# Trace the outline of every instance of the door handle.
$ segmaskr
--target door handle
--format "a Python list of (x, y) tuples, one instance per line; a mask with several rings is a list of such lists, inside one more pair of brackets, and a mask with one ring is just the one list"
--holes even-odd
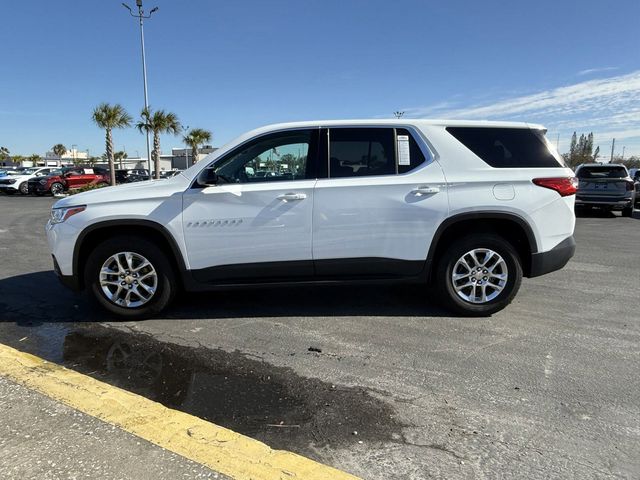
[(412, 193), (417, 196), (421, 196), (434, 194), (440, 192), (440, 188), (438, 187), (420, 186), (413, 190), (412, 189)]
[(300, 200), (306, 199), (307, 195), (303, 193), (288, 193), (277, 196), (277, 199), (282, 200), (286, 202)]

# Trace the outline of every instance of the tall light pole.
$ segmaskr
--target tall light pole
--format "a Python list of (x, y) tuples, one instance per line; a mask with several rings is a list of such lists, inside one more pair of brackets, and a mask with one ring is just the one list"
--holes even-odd
[[(125, 3), (121, 3), (129, 12), (132, 17), (139, 19), (141, 43), (143, 75), (144, 91), (144, 103), (145, 109), (149, 109), (148, 101), (147, 78), (146, 61), (144, 37), (144, 31), (143, 20), (151, 17), (153, 13), (157, 11), (159, 7), (154, 7), (146, 16), (143, 9), (142, 0), (136, 0), (136, 5), (138, 8), (138, 15), (134, 14), (131, 8)], [(146, 132), (147, 162), (149, 178), (152, 178), (151, 171), (152, 173), (150, 151), (150, 137), (148, 129)]]
[[(185, 169), (189, 168), (188, 159), (188, 147), (185, 143)], [(189, 126), (185, 126), (187, 127), (184, 127), (185, 136), (188, 136)]]

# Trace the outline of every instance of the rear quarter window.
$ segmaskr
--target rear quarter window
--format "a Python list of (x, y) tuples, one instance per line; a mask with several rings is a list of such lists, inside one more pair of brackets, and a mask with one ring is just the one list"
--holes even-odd
[(523, 128), (450, 127), (445, 129), (460, 142), (491, 167), (498, 168), (550, 168), (565, 167), (564, 162), (550, 151), (542, 131)]

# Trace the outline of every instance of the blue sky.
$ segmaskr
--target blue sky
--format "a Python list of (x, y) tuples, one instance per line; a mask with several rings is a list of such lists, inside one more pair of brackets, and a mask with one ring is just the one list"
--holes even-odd
[[(175, 111), (184, 125), (211, 129), (217, 146), (245, 131), (272, 122), (313, 119), (384, 117), (401, 108), (407, 116), (522, 120), (546, 124), (553, 142), (560, 132), (560, 151), (566, 150), (571, 132), (594, 131), (602, 152), (608, 152), (614, 135), (619, 151), (626, 145), (626, 154), (640, 154), (640, 3), (636, 0), (535, 1), (319, 0), (144, 0), (146, 10), (157, 5), (160, 9), (146, 25), (150, 106)], [(118, 0), (0, 1), (0, 52), (0, 144), (19, 154), (43, 153), (58, 142), (100, 155), (104, 150), (104, 134), (89, 121), (92, 108), (102, 101), (119, 102), (135, 117), (143, 106), (138, 27)], [(133, 129), (114, 132), (116, 149), (126, 148), (130, 155), (144, 154), (144, 137)], [(163, 151), (181, 145), (179, 136), (162, 138)]]

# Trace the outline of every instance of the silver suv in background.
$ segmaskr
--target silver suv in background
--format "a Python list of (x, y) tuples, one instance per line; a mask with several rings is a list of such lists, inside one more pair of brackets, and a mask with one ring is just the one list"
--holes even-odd
[(588, 208), (597, 207), (611, 211), (620, 209), (624, 217), (632, 217), (636, 194), (633, 181), (624, 165), (614, 164), (605, 164), (593, 163), (578, 166), (575, 173), (579, 181), (575, 204), (577, 208)]

